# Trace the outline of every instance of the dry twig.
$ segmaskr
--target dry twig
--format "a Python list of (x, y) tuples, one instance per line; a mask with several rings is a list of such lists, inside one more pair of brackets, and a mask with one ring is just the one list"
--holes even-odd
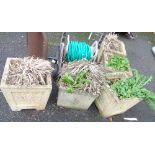
[(111, 34), (111, 33), (107, 35), (106, 35), (102, 43), (102, 45), (104, 49), (104, 51), (110, 52), (111, 50), (120, 51), (120, 41), (118, 40), (118, 36), (115, 34)]
[(51, 68), (51, 64), (49, 61), (37, 58), (36, 59), (32, 57), (24, 57), (26, 58), (16, 60), (12, 60), (9, 67), (9, 72), (7, 80), (7, 84), (10, 85), (22, 86), (22, 85), (26, 86), (41, 85), (46, 85), (47, 83), (47, 75), (51, 74), (51, 73), (53, 70), (52, 66)]
[[(87, 80), (91, 81), (90, 83), (85, 85), (84, 89), (80, 90), (86, 92), (87, 92), (94, 95), (99, 95), (101, 91), (104, 75), (106, 72), (106, 71), (103, 67), (102, 65), (98, 65), (94, 63), (86, 61), (76, 61), (78, 62), (67, 63), (69, 64), (64, 64), (62, 72), (62, 75), (67, 72), (71, 75), (74, 76), (78, 75), (76, 74), (82, 71), (87, 71), (89, 72), (89, 76), (87, 76)], [(62, 84), (63, 86), (63, 83), (59, 83)]]

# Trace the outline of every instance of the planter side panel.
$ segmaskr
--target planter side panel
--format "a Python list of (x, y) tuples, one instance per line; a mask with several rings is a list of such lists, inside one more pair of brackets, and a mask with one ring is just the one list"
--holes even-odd
[(66, 90), (59, 88), (58, 100), (57, 105), (60, 106), (68, 108), (78, 109), (87, 110), (91, 105), (95, 99), (96, 97), (85, 94), (79, 93), (80, 94), (76, 93), (70, 94), (66, 92)]
[(51, 92), (51, 89), (47, 88), (49, 89), (42, 88), (44, 89), (34, 89), (34, 88), (30, 90), (31, 89), (25, 89), (23, 90), (18, 88), (16, 91), (16, 89), (2, 88), (3, 95), (5, 96), (6, 100), (13, 111), (19, 111), (23, 109), (29, 109), (44, 110), (46, 106), (47, 102)]

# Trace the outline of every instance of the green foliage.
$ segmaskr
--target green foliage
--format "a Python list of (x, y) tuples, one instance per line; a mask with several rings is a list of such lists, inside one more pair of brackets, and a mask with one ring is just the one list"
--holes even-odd
[(139, 74), (138, 71), (134, 70), (133, 72), (133, 76), (129, 78), (121, 80), (120, 80), (116, 82), (111, 85), (112, 90), (117, 93), (119, 98), (122, 99), (124, 99), (132, 97), (137, 97), (141, 99), (144, 99), (151, 107), (151, 108), (155, 109), (155, 93), (152, 92), (144, 88), (145, 85), (149, 83), (152, 79), (152, 77), (150, 77), (144, 76)]
[(69, 93), (73, 93), (74, 89), (73, 89), (72, 85), (69, 85), (67, 88), (67, 92)]
[(108, 66), (113, 68), (117, 70), (118, 71), (127, 71), (128, 69), (129, 62), (127, 57), (116, 54), (112, 55), (110, 58), (109, 56), (108, 62)]
[(66, 84), (67, 88), (67, 92), (69, 93), (73, 93), (75, 89), (83, 89), (85, 85), (90, 83), (90, 82), (88, 79), (87, 81), (88, 71), (82, 71), (78, 73), (77, 74), (75, 77), (72, 77), (69, 73), (65, 73), (62, 77), (61, 80)]
[(65, 73), (62, 77), (62, 81), (67, 84), (69, 85), (73, 85), (74, 81), (74, 79), (67, 73)]

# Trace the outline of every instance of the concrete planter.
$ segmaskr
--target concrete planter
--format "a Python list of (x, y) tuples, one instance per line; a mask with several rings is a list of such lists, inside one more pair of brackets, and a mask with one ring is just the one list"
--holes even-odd
[(127, 54), (125, 47), (125, 45), (122, 41), (118, 41), (119, 47), (120, 47), (119, 51), (117, 51), (112, 49), (108, 52), (118, 54), (126, 56)]
[(106, 118), (119, 114), (126, 112), (128, 110), (137, 104), (141, 101), (142, 101), (141, 99), (137, 98), (132, 98), (120, 100), (117, 96), (112, 90), (109, 85), (105, 84), (104, 84), (101, 94), (95, 101), (95, 103), (101, 115)]
[(104, 63), (104, 54), (106, 53), (117, 54), (121, 55), (126, 56), (127, 54), (125, 47), (125, 44), (121, 41), (117, 40), (119, 41), (117, 42), (119, 46), (119, 50), (115, 50), (111, 48), (110, 47), (108, 51), (107, 52), (104, 48), (104, 43), (102, 42), (101, 46), (98, 50), (98, 53), (96, 61), (99, 63)]
[(50, 74), (47, 78), (47, 85), (39, 86), (30, 86), (32, 87), (21, 86), (7, 85), (7, 78), (9, 69), (9, 65), (12, 60), (15, 61), (19, 59), (17, 58), (7, 58), (2, 78), (0, 87), (4, 96), (5, 96), (7, 102), (12, 110), (13, 111), (19, 111), (23, 109), (29, 109), (44, 110), (45, 108), (49, 97), (52, 89), (52, 85), (51, 76)]
[(130, 68), (126, 71), (117, 71), (111, 67), (108, 66), (108, 61), (109, 57), (110, 57), (114, 54), (110, 53), (106, 53), (105, 51), (104, 56), (104, 64), (105, 68), (110, 72), (105, 75), (107, 79), (118, 79), (125, 78), (129, 77), (133, 75), (132, 72), (130, 65), (128, 65), (128, 68)]

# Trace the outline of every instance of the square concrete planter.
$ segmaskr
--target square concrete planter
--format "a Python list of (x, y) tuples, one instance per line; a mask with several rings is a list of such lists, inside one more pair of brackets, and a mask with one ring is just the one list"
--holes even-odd
[(118, 79), (125, 78), (129, 77), (133, 75), (132, 72), (130, 65), (128, 65), (128, 70), (126, 71), (118, 71), (113, 68), (108, 66), (108, 59), (113, 55), (115, 54), (110, 53), (106, 53), (105, 51), (104, 56), (104, 66), (109, 72), (110, 73), (106, 73), (105, 76), (107, 79)]
[(117, 42), (119, 46), (119, 51), (117, 51), (112, 49), (108, 52), (118, 54), (126, 56), (127, 54), (125, 47), (125, 45), (122, 41), (118, 40), (118, 42)]
[(11, 61), (15, 61), (19, 59), (20, 58), (7, 58), (7, 59), (2, 77), (1, 82), (0, 89), (1, 87), (2, 92), (6, 99), (12, 111), (19, 111), (23, 109), (29, 109), (44, 110), (45, 108), (49, 97), (52, 89), (52, 85), (51, 76), (50, 74), (47, 78), (47, 85), (39, 86), (29, 86), (31, 87), (21, 86), (7, 85), (7, 78), (9, 70), (9, 65)]
[(105, 46), (105, 42), (103, 41), (100, 48), (98, 49), (98, 53), (96, 61), (99, 63), (103, 63), (104, 61), (104, 54), (106, 53), (117, 54), (121, 55), (126, 56), (127, 54), (125, 47), (125, 45), (122, 41), (118, 40), (117, 43), (119, 46), (119, 50), (115, 50), (111, 48), (108, 49), (110, 50), (106, 50), (104, 46)]
[(75, 92), (71, 94), (66, 92), (66, 89), (62, 87), (59, 87), (58, 99), (57, 104), (59, 106), (67, 108), (76, 109), (83, 110), (87, 110), (91, 105), (93, 103), (97, 96), (94, 96), (87, 93), (84, 93), (75, 91)]
[(119, 114), (126, 112), (128, 110), (137, 104), (141, 101), (142, 101), (141, 99), (137, 98), (132, 98), (120, 100), (116, 94), (117, 93), (114, 93), (108, 84), (104, 84), (101, 94), (95, 101), (95, 103), (101, 115), (106, 118)]

